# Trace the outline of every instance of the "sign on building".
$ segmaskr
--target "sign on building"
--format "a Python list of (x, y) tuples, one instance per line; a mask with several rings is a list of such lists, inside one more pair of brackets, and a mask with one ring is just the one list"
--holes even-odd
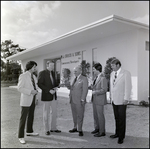
[(70, 81), (71, 83), (74, 78), (74, 75), (73, 70), (75, 66), (76, 68), (76, 66), (81, 64), (82, 60), (82, 53), (80, 50), (79, 52), (69, 53), (61, 56), (61, 82), (62, 80), (63, 74), (62, 74), (64, 69), (66, 69), (66, 68), (70, 70)]

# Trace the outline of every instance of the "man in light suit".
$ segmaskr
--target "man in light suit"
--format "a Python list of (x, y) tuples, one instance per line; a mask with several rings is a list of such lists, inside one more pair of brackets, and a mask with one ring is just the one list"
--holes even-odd
[[(56, 90), (58, 85), (56, 83), (54, 71), (54, 63), (51, 59), (51, 61), (47, 61), (46, 66), (47, 66), (46, 70), (41, 71), (39, 74), (38, 81), (38, 85), (39, 87), (42, 91), (42, 95), (41, 100), (43, 103), (43, 118), (44, 130), (46, 135), (50, 135), (50, 132), (53, 132), (60, 133), (61, 131), (57, 129), (57, 97)], [(51, 114), (50, 112), (51, 109)], [(51, 124), (50, 122), (51, 119)]]
[[(18, 89), (19, 92), (21, 92), (20, 104), (21, 108), (21, 115), (20, 119), (19, 128), (18, 136), (20, 143), (24, 144), (25, 143), (26, 143), (24, 139), (24, 132), (26, 120), (27, 118), (27, 124), (26, 135), (29, 136), (34, 136), (38, 135), (38, 133), (34, 133), (33, 130), (33, 128), (34, 112), (35, 108), (36, 96), (38, 92), (37, 80), (35, 76), (33, 74), (36, 70), (37, 63), (33, 61), (29, 61), (26, 65), (26, 72), (25, 72), (19, 76)], [(32, 82), (33, 81), (35, 82)]]
[(131, 76), (130, 72), (121, 68), (121, 63), (118, 59), (114, 59), (111, 63), (111, 67), (113, 71), (110, 76), (110, 96), (111, 102), (113, 106), (115, 120), (116, 126), (115, 134), (110, 136), (112, 138), (118, 138), (118, 143), (121, 144), (122, 144), (125, 137), (126, 125), (126, 112), (127, 104), (130, 98), (132, 85), (131, 84)]
[[(74, 125), (74, 128), (71, 130), (69, 130), (70, 133), (79, 132), (79, 136), (83, 136), (82, 126), (83, 124), (84, 112), (85, 108), (86, 98), (88, 91), (88, 81), (86, 77), (81, 74), (82, 73), (82, 69), (80, 65), (74, 68), (74, 74), (76, 78), (74, 80), (71, 86), (67, 85), (68, 89), (70, 89), (70, 101), (72, 113)], [(77, 127), (78, 125), (78, 129)]]
[(92, 87), (91, 85), (92, 93), (92, 100), (91, 100), (93, 104), (93, 110), (94, 124), (95, 130), (90, 133), (95, 134), (94, 136), (97, 137), (101, 137), (106, 135), (105, 132), (105, 124), (104, 109), (104, 105), (108, 104), (107, 103), (107, 100), (106, 95), (108, 86), (107, 85), (107, 81), (104, 75), (104, 74), (100, 73), (102, 72), (102, 65), (99, 63), (95, 63), (93, 67), (93, 71), (96, 77), (95, 78)]

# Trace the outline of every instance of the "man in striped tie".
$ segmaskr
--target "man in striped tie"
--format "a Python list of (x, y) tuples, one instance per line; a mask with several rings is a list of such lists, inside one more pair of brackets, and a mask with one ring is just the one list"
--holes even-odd
[(36, 70), (37, 63), (33, 61), (29, 61), (26, 65), (26, 71), (22, 74), (19, 76), (18, 87), (18, 91), (21, 92), (20, 104), (21, 108), (21, 115), (19, 125), (18, 137), (21, 144), (22, 142), (22, 144), (26, 143), (24, 139), (24, 132), (26, 120), (27, 118), (27, 124), (26, 135), (29, 136), (35, 136), (39, 134), (34, 132), (33, 133), (33, 128), (34, 112), (35, 106), (36, 96), (38, 92), (37, 90), (38, 88), (37, 84), (37, 80), (35, 76), (33, 76), (33, 74)]
[(130, 99), (132, 85), (131, 84), (131, 76), (130, 72), (121, 68), (121, 63), (118, 59), (114, 59), (111, 63), (111, 66), (113, 71), (110, 76), (110, 97), (114, 112), (114, 114), (116, 126), (115, 134), (110, 136), (110, 138), (118, 138), (118, 143), (121, 144), (123, 143), (125, 137), (126, 127), (126, 112), (127, 104)]

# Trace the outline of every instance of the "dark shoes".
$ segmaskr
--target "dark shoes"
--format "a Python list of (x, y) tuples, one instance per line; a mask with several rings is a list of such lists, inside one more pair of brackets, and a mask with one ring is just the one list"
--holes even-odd
[(98, 133), (93, 136), (95, 137), (101, 137), (107, 135), (104, 133), (100, 133), (102, 134)]
[[(118, 135), (116, 133), (115, 135), (111, 135), (110, 138), (118, 138)], [(118, 139), (118, 144), (122, 144), (123, 143), (123, 139)]]
[(48, 131), (44, 134), (49, 135), (50, 135), (50, 132)]
[(70, 133), (79, 132), (79, 136), (83, 136), (83, 132), (81, 131), (77, 131), (77, 128), (73, 128), (72, 130), (69, 130)]
[(116, 133), (115, 135), (111, 135), (110, 138), (117, 138), (118, 136)]
[(50, 130), (50, 132), (54, 132), (59, 133), (62, 131), (60, 130)]
[(95, 130), (90, 133), (93, 134), (94, 134), (99, 132), (98, 128), (97, 130), (96, 128)]
[(83, 136), (83, 132), (81, 131), (79, 131), (79, 136)]
[(70, 133), (78, 132), (76, 128), (71, 129), (73, 130), (69, 130)]
[(122, 144), (123, 143), (123, 139), (118, 139), (118, 144)]

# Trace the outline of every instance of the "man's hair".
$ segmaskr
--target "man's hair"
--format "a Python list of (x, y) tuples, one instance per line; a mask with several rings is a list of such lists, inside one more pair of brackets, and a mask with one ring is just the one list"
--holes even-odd
[(28, 63), (27, 61), (26, 67), (26, 71), (29, 70), (35, 65), (37, 66), (37, 63), (34, 61), (29, 61)]
[(95, 63), (93, 67), (100, 72), (102, 72), (102, 65), (99, 63)]
[(118, 65), (118, 63), (120, 67), (121, 66), (121, 62), (117, 59), (113, 59), (111, 62), (111, 64), (115, 64)]
[(47, 66), (49, 66), (49, 63), (54, 63), (54, 61), (52, 60), (48, 60), (46, 63)]

